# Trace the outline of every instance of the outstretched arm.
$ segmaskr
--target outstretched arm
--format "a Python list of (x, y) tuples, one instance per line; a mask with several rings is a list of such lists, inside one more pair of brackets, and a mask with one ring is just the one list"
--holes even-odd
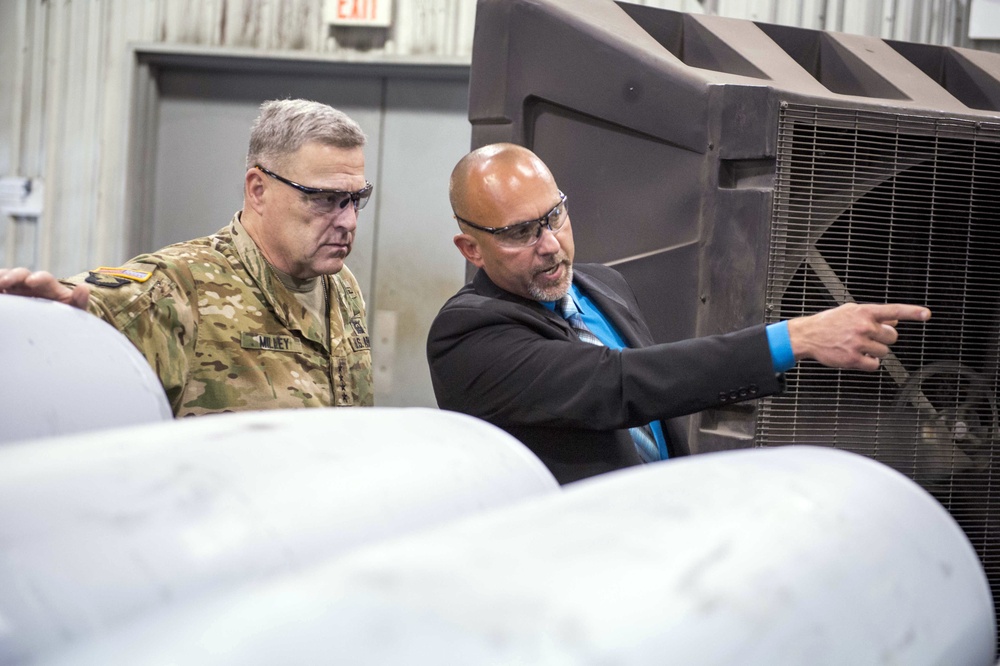
[(811, 358), (829, 367), (858, 369), (872, 371), (879, 369), (880, 359), (888, 354), (890, 345), (896, 342), (898, 336), (895, 326), (899, 321), (927, 321), (931, 315), (930, 309), (921, 306), (902, 304), (864, 304), (849, 303), (816, 314), (788, 320), (788, 329), (793, 353), (796, 360)]
[(37, 297), (57, 301), (82, 309), (86, 309), (89, 298), (89, 290), (87, 286), (82, 284), (70, 289), (61, 283), (52, 275), (45, 271), (31, 272), (28, 268), (19, 267), (7, 269), (0, 267), (0, 294), (6, 294)]

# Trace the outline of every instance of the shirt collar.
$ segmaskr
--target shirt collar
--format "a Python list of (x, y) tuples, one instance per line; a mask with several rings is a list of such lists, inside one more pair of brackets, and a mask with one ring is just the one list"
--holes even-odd
[[(581, 306), (582, 295), (575, 283), (571, 284), (568, 293), (572, 296), (573, 300), (581, 314), (581, 315), (585, 312)], [(558, 301), (538, 301), (542, 306), (555, 313)]]

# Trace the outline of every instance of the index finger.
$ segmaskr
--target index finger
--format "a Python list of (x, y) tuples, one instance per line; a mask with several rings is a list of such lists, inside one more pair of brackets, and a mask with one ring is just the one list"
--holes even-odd
[(31, 271), (23, 267), (18, 267), (14, 268), (0, 268), (0, 289), (7, 289), (24, 283), (30, 275)]
[(869, 310), (877, 321), (882, 322), (907, 321), (926, 321), (930, 319), (931, 315), (931, 311), (924, 306), (894, 303), (892, 304), (871, 304), (865, 305)]

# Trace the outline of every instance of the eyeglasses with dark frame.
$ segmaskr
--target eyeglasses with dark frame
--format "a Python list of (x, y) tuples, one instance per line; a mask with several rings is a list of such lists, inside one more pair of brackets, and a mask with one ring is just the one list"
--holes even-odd
[(352, 203), (356, 212), (364, 208), (368, 202), (373, 190), (373, 184), (366, 180), (364, 187), (356, 191), (351, 191), (317, 188), (305, 186), (285, 178), (267, 169), (259, 164), (253, 166), (269, 176), (307, 195), (309, 203), (318, 214), (328, 214), (347, 207), (348, 202)]
[(558, 233), (563, 227), (568, 217), (567, 196), (558, 190), (560, 201), (547, 213), (539, 218), (501, 227), (484, 227), (456, 215), (453, 216), (457, 221), (475, 229), (489, 233), (495, 237), (500, 245), (507, 247), (528, 247), (536, 244), (541, 236), (543, 229), (547, 228), (554, 233)]

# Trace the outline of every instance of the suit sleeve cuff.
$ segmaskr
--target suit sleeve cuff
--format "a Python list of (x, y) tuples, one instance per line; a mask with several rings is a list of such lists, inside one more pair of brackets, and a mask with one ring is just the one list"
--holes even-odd
[(771, 354), (773, 368), (776, 373), (782, 373), (794, 367), (795, 361), (791, 345), (787, 321), (782, 321), (777, 323), (768, 325), (766, 331)]

